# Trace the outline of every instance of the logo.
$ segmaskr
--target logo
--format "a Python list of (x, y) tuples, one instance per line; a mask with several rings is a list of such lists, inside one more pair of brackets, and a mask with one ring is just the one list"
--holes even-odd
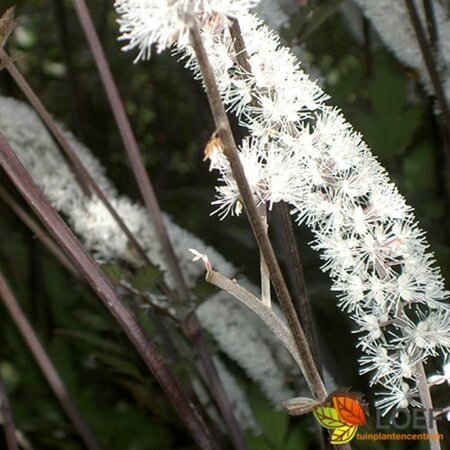
[(376, 428), (383, 430), (391, 429), (406, 431), (402, 433), (396, 432), (381, 433), (383, 432), (358, 433), (358, 427), (367, 425), (368, 406), (363, 400), (363, 394), (350, 392), (348, 388), (333, 392), (323, 403), (310, 398), (300, 397), (294, 398), (281, 402), (291, 416), (298, 416), (312, 412), (318, 423), (324, 428), (328, 429), (330, 434), (330, 443), (336, 445), (346, 444), (356, 437), (357, 440), (373, 441), (388, 440), (442, 440), (444, 437), (442, 433), (431, 433), (427, 432), (415, 433), (407, 432), (408, 428), (428, 430), (427, 423), (444, 419), (448, 409), (444, 408), (433, 409), (415, 408), (411, 411), (405, 408), (394, 408), (387, 417), (388, 424), (380, 422), (384, 415), (379, 409), (375, 409)]
[(355, 436), (359, 426), (366, 425), (366, 416), (365, 405), (362, 401), (362, 396), (357, 394), (352, 393), (345, 391), (337, 391), (329, 396), (324, 403), (312, 410), (316, 419), (321, 426), (330, 430), (330, 444), (341, 445), (350, 442)]

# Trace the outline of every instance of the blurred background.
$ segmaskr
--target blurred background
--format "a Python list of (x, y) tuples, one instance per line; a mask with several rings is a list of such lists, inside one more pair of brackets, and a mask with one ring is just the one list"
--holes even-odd
[[(341, 108), (354, 127), (358, 129), (415, 211), (445, 278), (450, 280), (449, 217), (449, 174), (445, 169), (445, 146), (433, 99), (426, 95), (415, 72), (404, 67), (390, 54), (353, 2), (339, 0), (308, 0), (289, 5), (285, 12), (289, 19), (281, 31), (285, 43), (299, 47), (306, 67), (332, 97), (329, 103)], [(168, 402), (121, 332), (88, 288), (65, 271), (4, 203), (0, 203), (0, 266), (57, 367), (78, 407), (105, 449), (193, 449), (193, 444)], [(133, 54), (122, 52), (111, 0), (92, 0), (88, 3), (161, 205), (174, 221), (212, 245), (257, 285), (259, 277), (258, 251), (245, 217), (228, 217), (223, 222), (211, 215), (216, 177), (203, 160), (203, 151), (214, 129), (207, 101), (200, 84), (170, 53), (154, 54), (151, 61), (133, 64)], [(21, 55), (17, 65), (55, 118), (66, 125), (101, 161), (119, 192), (142, 202), (95, 67), (70, 1), (58, 0), (16, 0), (19, 24), (7, 47), (12, 55)], [(84, 447), (51, 392), (5, 310), (0, 305), (0, 373), (9, 393), (16, 425), (36, 449), (78, 450)], [(369, 403), (373, 400), (367, 377), (358, 376), (356, 341), (349, 319), (337, 309), (328, 277), (321, 273), (319, 257), (307, 247), (313, 236), (303, 227), (296, 229), (308, 291), (311, 299), (327, 366), (339, 385), (365, 394)], [(248, 432), (249, 449), (318, 449), (311, 418), (291, 418), (271, 405), (239, 368), (230, 361), (229, 366), (250, 398), (250, 406), (262, 432), (256, 436)], [(424, 444), (394, 442), (377, 444), (353, 441), (352, 448), (397, 450), (428, 447)], [(0, 95), (24, 99), (5, 70), (0, 72)], [(154, 328), (144, 312), (136, 311), (147, 330), (159, 342)], [(2, 173), (0, 182), (21, 201)], [(277, 218), (271, 217), (271, 230), (276, 238)], [(14, 3), (0, 0), (0, 13)], [(286, 257), (275, 239), (281, 262)], [(244, 133), (234, 124), (238, 140)], [(448, 389), (442, 388), (442, 395), (448, 395)]]

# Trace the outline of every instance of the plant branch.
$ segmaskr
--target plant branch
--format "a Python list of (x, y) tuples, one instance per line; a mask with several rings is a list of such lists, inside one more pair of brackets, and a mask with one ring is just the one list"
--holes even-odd
[(304, 367), (304, 376), (314, 396), (319, 400), (323, 401), (328, 396), (315, 364), (305, 336), (292, 303), (291, 298), (271, 244), (266, 233), (245, 175), (226, 113), (217, 87), (209, 60), (202, 42), (198, 25), (194, 16), (189, 13), (185, 17), (190, 30), (191, 42), (200, 68), (207, 92), (208, 98), (220, 139), (223, 145), (224, 153), (230, 164), (233, 176), (237, 184), (255, 237), (269, 269), (273, 285), (291, 330)]
[[(283, 239), (286, 244), (289, 261), (289, 268), (293, 274), (292, 278), (294, 290), (294, 307), (303, 328), (319, 372), (321, 367), (317, 345), (317, 340), (314, 331), (314, 324), (312, 314), (312, 310), (309, 298), (306, 292), (306, 284), (304, 279), (303, 270), (291, 218), (289, 213), (287, 204), (281, 201), (277, 208), (282, 225), (282, 233)], [(233, 19), (230, 30), (237, 61), (247, 74), (251, 74), (252, 70), (245, 44), (239, 24), (238, 20)], [(253, 106), (258, 106), (258, 99), (253, 95), (252, 100)], [(262, 261), (261, 265), (267, 266)], [(264, 302), (264, 294), (262, 298)]]
[(72, 49), (67, 21), (67, 13), (64, 0), (53, 0), (55, 17), (57, 26), (61, 50), (67, 71), (67, 80), (70, 91), (72, 115), (72, 122), (74, 130), (79, 138), (83, 136), (80, 117), (81, 117), (81, 107), (82, 98), (78, 83), (74, 62), (72, 56)]
[(437, 46), (439, 39), (437, 24), (433, 6), (432, 1), (428, 0), (423, 0), (423, 6), (425, 14), (429, 40), (432, 46), (433, 51), (437, 51)]
[[(261, 299), (264, 304), (269, 308), (271, 308), (271, 292), (270, 273), (264, 258), (262, 252), (260, 252), (260, 259), (261, 293)], [(258, 206), (258, 210), (260, 211), (260, 216), (265, 228), (266, 235), (268, 235), (268, 230), (267, 211), (265, 203)]]
[[(173, 277), (178, 295), (185, 303), (189, 302), (189, 292), (178, 261), (164, 223), (161, 210), (152, 184), (147, 172), (140, 153), (138, 145), (128, 118), (116, 84), (113, 77), (103, 49), (87, 6), (85, 0), (72, 0), (73, 5), (92, 53), (113, 114), (129, 159), (134, 176), (147, 209), (154, 222), (156, 232), (161, 243), (166, 261)], [(189, 325), (192, 332), (190, 337), (197, 348), (208, 379), (211, 392), (222, 414), (236, 448), (241, 450), (245, 448), (243, 434), (235, 417), (214, 363), (206, 340), (195, 315), (191, 320)]]
[(154, 222), (156, 232), (163, 248), (166, 260), (173, 276), (180, 299), (187, 299), (189, 295), (180, 267), (164, 223), (161, 210), (152, 184), (146, 170), (133, 132), (117, 87), (88, 9), (84, 0), (72, 0), (72, 2), (83, 30), (85, 38), (88, 42), (113, 114), (131, 165), (134, 176), (147, 209)]
[[(418, 385), (420, 397), (422, 401), (424, 407), (426, 411), (426, 421), (429, 434), (437, 436), (438, 432), (437, 423), (434, 417), (430, 417), (430, 414), (433, 409), (433, 405), (425, 371), (422, 361), (416, 365), (418, 372)], [(441, 447), (439, 439), (429, 439), (430, 450), (441, 450)]]
[[(0, 196), (5, 202), (46, 247), (67, 270), (69, 270), (74, 277), (80, 278), (80, 274), (67, 258), (65, 255), (55, 243), (39, 225), (31, 218), (29, 214), (20, 207), (15, 200), (0, 187)], [(156, 315), (154, 319), (155, 326), (166, 344), (166, 348), (172, 356), (173, 361), (179, 360), (180, 356), (163, 321), (158, 320)], [(143, 293), (126, 283), (120, 283), (119, 286), (127, 291), (131, 294), (140, 297), (151, 305), (157, 313), (175, 321), (176, 325), (180, 325), (179, 321), (164, 309), (153, 303)], [(211, 382), (211, 373), (213, 369), (209, 368), (209, 373), (205, 367), (208, 377), (208, 382)], [(210, 387), (211, 391), (214, 388)]]
[(16, 435), (16, 431), (9, 400), (5, 387), (2, 380), (0, 380), (0, 409), (4, 428), (7, 447), (7, 450), (19, 450)]
[(292, 333), (286, 325), (273, 311), (270, 307), (266, 305), (258, 298), (250, 292), (238, 284), (236, 280), (231, 280), (220, 273), (213, 270), (208, 270), (205, 277), (206, 281), (225, 291), (244, 304), (254, 312), (271, 330), (280, 340), (285, 348), (291, 355), (302, 372), (303, 370), (303, 364), (293, 337)]
[(317, 338), (314, 324), (314, 320), (311, 303), (306, 288), (304, 273), (292, 223), (292, 219), (287, 206), (286, 202), (280, 202), (277, 209), (282, 227), (282, 233), (285, 247), (288, 258), (288, 269), (291, 273), (291, 277), (293, 290), (293, 298), (297, 300), (293, 303), (309, 344), (315, 361), (318, 368), (320, 371), (321, 363), (317, 342)]
[(442, 83), (440, 79), (432, 49), (432, 45), (428, 39), (422, 25), (414, 0), (405, 0), (405, 1), (418, 42), (435, 92), (436, 97), (440, 106), (444, 120), (446, 132), (450, 135), (450, 111), (445, 94)]
[[(90, 192), (95, 194), (104, 205), (128, 239), (145, 264), (151, 264), (145, 251), (114, 208), (106, 196), (85, 167), (76, 153), (70, 145), (59, 127), (52, 118), (44, 106), (25, 79), (13, 63), (9, 63), (6, 68), (16, 83), (48, 128), (63, 151), (65, 156), (71, 165), (80, 182), (80, 186), (88, 196)], [(0, 49), (0, 59), (7, 59), (8, 55), (5, 51)]]
[(0, 165), (56, 241), (66, 253), (108, 310), (113, 316), (126, 334), (143, 360), (165, 392), (169, 399), (200, 448), (205, 449), (217, 449), (218, 445), (213, 440), (202, 418), (182, 391), (181, 387), (167, 367), (162, 357), (138, 323), (132, 312), (117, 295), (111, 283), (89, 254), (55, 211), (41, 192), (36, 186), (28, 173), (15, 155), (2, 135), (0, 135)]
[[(416, 364), (417, 372), (417, 382), (419, 393), (423, 406), (426, 411), (426, 422), (428, 433), (438, 435), (436, 420), (430, 418), (429, 414), (433, 411), (433, 405), (431, 397), (430, 389), (422, 361)], [(429, 439), (430, 450), (441, 450), (440, 440), (436, 439)], [(399, 302), (398, 306), (397, 317), (402, 318), (407, 318), (403, 304)], [(403, 336), (401, 328), (400, 331)]]
[(61, 264), (63, 266), (76, 278), (80, 277), (79, 273), (77, 270), (66, 256), (55, 243), (47, 234), (21, 206), (0, 186), (0, 197), (18, 217), (46, 247)]
[(72, 401), (63, 382), (50, 359), (31, 325), (21, 309), (19, 304), (9, 286), (2, 273), (0, 271), (0, 295), (6, 308), (15, 324), (50, 386), (53, 392), (86, 446), (90, 450), (99, 450), (100, 448), (96, 440), (88, 426), (84, 421), (75, 405)]

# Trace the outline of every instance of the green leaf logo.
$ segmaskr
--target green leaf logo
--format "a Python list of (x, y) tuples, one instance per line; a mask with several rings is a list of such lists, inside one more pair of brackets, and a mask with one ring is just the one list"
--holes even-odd
[(316, 419), (322, 427), (329, 429), (333, 429), (340, 428), (346, 425), (342, 422), (341, 422), (339, 418), (338, 413), (335, 408), (323, 406), (316, 409), (313, 412)]

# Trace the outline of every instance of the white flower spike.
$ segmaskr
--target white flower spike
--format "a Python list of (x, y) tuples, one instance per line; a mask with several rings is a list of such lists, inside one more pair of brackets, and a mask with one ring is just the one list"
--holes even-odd
[[(443, 280), (427, 247), (423, 232), (417, 226), (412, 211), (360, 136), (345, 119), (339, 110), (325, 104), (328, 97), (300, 68), (294, 56), (280, 44), (278, 37), (247, 9), (251, 3), (228, 0), (229, 9), (235, 8), (233, 13), (222, 12), (223, 16), (238, 18), (252, 71), (248, 73), (238, 65), (230, 33), (224, 20), (219, 28), (196, 12), (202, 31), (202, 37), (223, 101), (250, 133), (239, 150), (256, 202), (266, 202), (268, 207), (281, 200), (289, 203), (298, 222), (308, 224), (315, 236), (313, 247), (321, 252), (324, 270), (328, 271), (333, 281), (333, 290), (339, 292), (340, 305), (359, 326), (362, 371), (373, 373), (373, 383), (381, 385), (385, 392), (378, 404), (386, 412), (393, 408), (420, 404), (416, 399), (418, 378), (414, 365), (450, 348), (450, 310)], [(211, 167), (219, 169), (219, 183), (215, 203), (222, 218), (234, 212), (239, 193), (226, 161), (212, 161)], [(176, 42), (177, 52), (183, 55), (197, 78), (201, 78), (195, 57), (183, 38)], [(123, 28), (124, 13), (118, 8), (122, 18), (122, 38), (134, 43), (141, 37), (128, 26)], [(147, 49), (141, 48), (141, 52), (150, 52), (151, 45), (160, 46), (159, 41), (146, 41)], [(376, 360), (384, 364), (379, 369), (374, 365)]]

